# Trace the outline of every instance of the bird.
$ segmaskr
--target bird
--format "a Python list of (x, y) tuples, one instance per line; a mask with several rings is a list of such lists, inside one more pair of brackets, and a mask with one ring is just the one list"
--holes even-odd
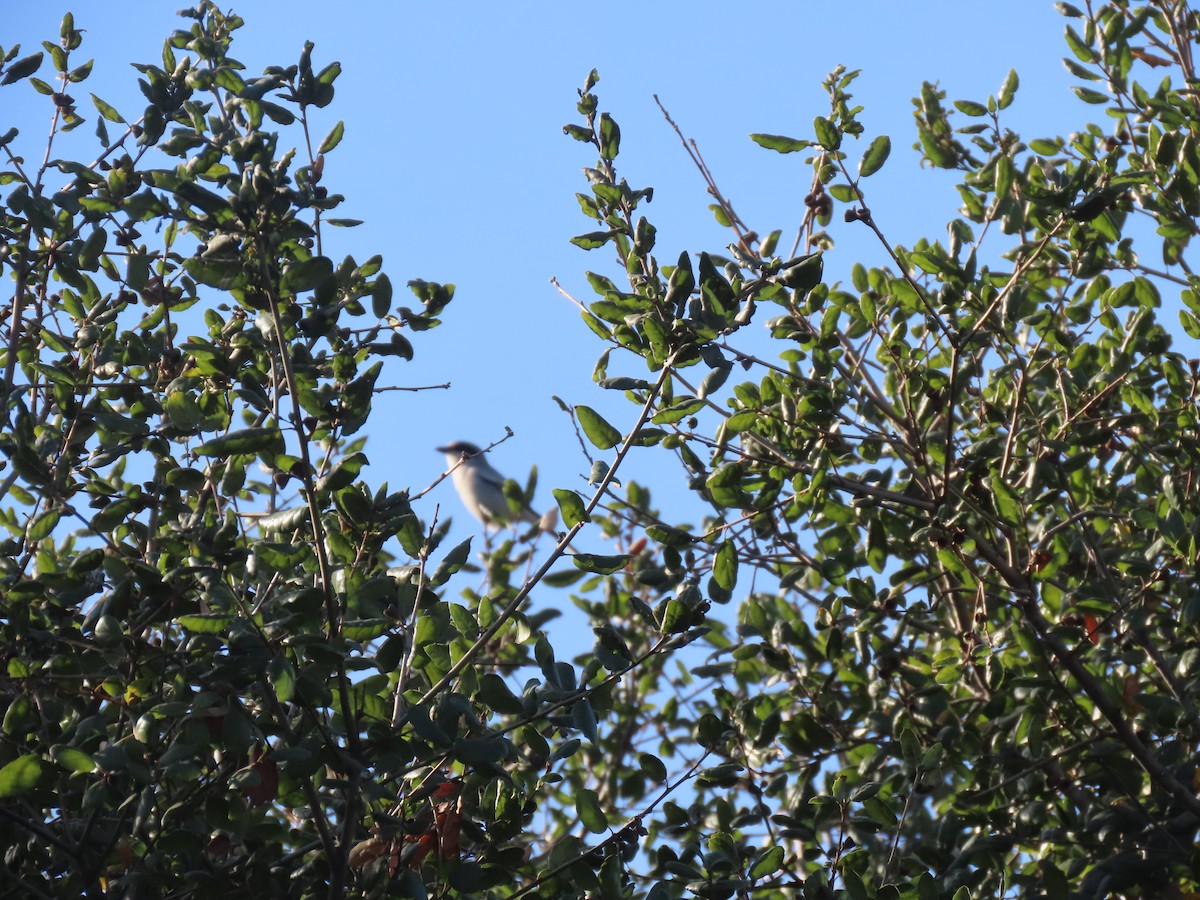
[(504, 493), (505, 477), (488, 463), (480, 447), (467, 441), (457, 441), (435, 449), (444, 454), (448, 466), (453, 467), (452, 478), (459, 497), (469, 512), (486, 526), (502, 527), (513, 522), (539, 522), (541, 517), (527, 506), (517, 512), (513, 511)]

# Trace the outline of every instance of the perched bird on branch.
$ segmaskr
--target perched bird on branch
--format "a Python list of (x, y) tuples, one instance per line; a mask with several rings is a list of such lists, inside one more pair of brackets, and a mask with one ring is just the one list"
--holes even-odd
[(452, 474), (453, 482), (462, 502), (469, 512), (487, 526), (501, 527), (516, 522), (539, 522), (541, 517), (527, 506), (515, 512), (504, 493), (505, 477), (488, 463), (482, 450), (477, 445), (464, 441), (456, 441), (435, 449), (445, 454), (447, 465), (454, 468)]

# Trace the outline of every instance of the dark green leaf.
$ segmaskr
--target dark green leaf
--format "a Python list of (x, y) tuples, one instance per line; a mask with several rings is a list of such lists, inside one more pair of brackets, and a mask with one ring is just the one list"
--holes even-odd
[(576, 809), (581, 821), (588, 830), (593, 833), (604, 833), (608, 827), (608, 820), (600, 803), (598, 794), (592, 790), (581, 787), (576, 796)]
[(463, 567), (468, 559), (473, 539), (469, 538), (453, 548), (439, 564), (431, 579), (431, 583), (436, 587), (446, 583), (449, 579)]
[(572, 718), (576, 728), (595, 745), (598, 737), (597, 726), (597, 719), (590, 703), (587, 698), (583, 698), (572, 705)]
[(39, 69), (43, 59), (43, 53), (40, 52), (27, 56), (11, 64), (5, 69), (4, 76), (0, 81), (0, 85), (8, 85), (31, 75)]
[(642, 752), (638, 757), (640, 770), (649, 778), (656, 783), (663, 783), (667, 780), (668, 771), (662, 760), (650, 753)]
[(617, 124), (608, 113), (601, 113), (598, 132), (599, 131), (601, 155), (605, 160), (611, 160), (616, 158), (619, 152), (620, 136), (620, 130)]
[(223, 457), (239, 454), (282, 453), (284, 446), (283, 437), (278, 428), (266, 427), (258, 427), (229, 433), (205, 442), (195, 449), (195, 453), (200, 456)]
[(771, 278), (772, 282), (781, 284), (794, 290), (801, 295), (806, 294), (820, 283), (823, 272), (823, 254), (818, 252), (804, 256), (795, 258), (784, 263), (779, 272)]
[(383, 318), (388, 315), (391, 310), (393, 292), (390, 280), (386, 274), (381, 273), (376, 278), (371, 288), (372, 304), (372, 311), (377, 318)]
[(221, 290), (231, 290), (246, 283), (241, 259), (236, 257), (227, 259), (217, 258), (191, 257), (184, 262), (184, 267), (190, 276), (199, 283)]
[(324, 281), (333, 276), (333, 264), (327, 257), (317, 256), (295, 263), (286, 269), (280, 281), (280, 288), (284, 293), (295, 294), (314, 289)]
[(608, 556), (583, 553), (576, 553), (571, 557), (576, 566), (584, 570), (600, 574), (613, 574), (626, 566), (630, 560), (629, 555), (612, 555)]

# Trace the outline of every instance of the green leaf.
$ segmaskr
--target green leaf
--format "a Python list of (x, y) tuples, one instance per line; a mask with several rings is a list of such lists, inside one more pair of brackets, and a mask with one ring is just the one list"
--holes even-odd
[(995, 182), (994, 189), (997, 197), (1002, 198), (1008, 197), (1011, 190), (1014, 176), (1014, 165), (1011, 157), (1006, 155), (997, 158), (995, 169)]
[(130, 288), (139, 291), (145, 288), (149, 280), (150, 260), (148, 254), (138, 253), (130, 253), (127, 258), (126, 273), (126, 282)]
[(993, 502), (1000, 517), (1008, 524), (1017, 524), (1023, 521), (1023, 507), (1018, 497), (1002, 477), (996, 476), (990, 480)]
[(584, 697), (572, 705), (572, 717), (575, 727), (593, 744), (597, 743), (598, 736), (596, 715), (588, 699)]
[(1200, 339), (1200, 318), (1186, 310), (1180, 310), (1178, 315), (1184, 332), (1190, 337), (1194, 339)]
[(696, 538), (684, 530), (664, 525), (656, 524), (646, 527), (646, 535), (651, 539), (667, 547), (680, 548), (688, 546), (695, 542)]
[(581, 427), (591, 443), (599, 449), (606, 450), (618, 445), (622, 440), (622, 434), (595, 411), (588, 406), (576, 405), (575, 412)]
[(1000, 89), (997, 99), (998, 108), (1002, 110), (1007, 108), (1012, 102), (1019, 85), (1019, 79), (1015, 69), (1010, 69)]
[(641, 752), (638, 757), (639, 763), (639, 767), (644, 774), (653, 781), (657, 783), (662, 783), (666, 781), (668, 773), (667, 768), (663, 761), (656, 756), (646, 752)]
[(453, 754), (456, 759), (471, 766), (494, 765), (503, 761), (508, 754), (511, 746), (507, 741), (495, 738), (466, 738), (454, 741), (452, 749)]
[(1080, 99), (1087, 103), (1096, 105), (1108, 103), (1111, 98), (1106, 94), (1080, 86), (1075, 86), (1071, 89)]
[(1086, 64), (1094, 63), (1097, 57), (1096, 52), (1089, 47), (1071, 26), (1067, 26), (1065, 30), (1065, 39), (1069, 47), (1079, 61)]
[(811, 142), (778, 135), (761, 133), (752, 133), (749, 138), (762, 147), (781, 153), (790, 153), (803, 150), (811, 146)]
[(26, 539), (29, 543), (36, 543), (49, 536), (57, 525), (61, 517), (62, 507), (54, 507), (43, 512), (27, 526)]
[(107, 240), (107, 232), (101, 227), (96, 227), (91, 232), (81, 246), (77, 255), (78, 264), (81, 269), (94, 272), (98, 269), (100, 255), (103, 251)]
[(339, 121), (323, 140), (318, 149), (318, 154), (325, 154), (330, 152), (338, 146), (344, 136), (345, 128), (343, 121)]
[(719, 204), (709, 204), (708, 209), (712, 211), (717, 222), (723, 227), (732, 227), (732, 221), (723, 206)]
[(79, 749), (63, 745), (56, 745), (51, 747), (50, 754), (55, 761), (65, 768), (76, 773), (87, 774), (96, 770), (96, 764), (91, 756)]
[(32, 790), (36, 785), (43, 771), (44, 763), (40, 756), (27, 755), (16, 758), (0, 769), (0, 799), (6, 799), (20, 796)]
[(564, 489), (554, 489), (552, 492), (558, 505), (563, 523), (568, 528), (572, 528), (578, 523), (592, 521), (586, 510), (586, 503), (577, 493)]
[(581, 788), (576, 797), (576, 809), (581, 821), (588, 830), (593, 833), (604, 833), (608, 827), (608, 820), (600, 803), (598, 794), (593, 790)]
[(704, 713), (699, 720), (696, 727), (696, 737), (699, 744), (706, 749), (715, 750), (723, 743), (725, 728), (721, 720), (712, 713)]
[(276, 427), (255, 427), (229, 433), (205, 442), (194, 450), (198, 456), (225, 457), (237, 454), (256, 454), (268, 452), (279, 453), (284, 452), (284, 440), (281, 432)]
[(235, 619), (233, 615), (213, 614), (196, 614), (181, 616), (176, 620), (179, 626), (195, 633), (204, 634), (222, 634), (228, 631)]
[(487, 707), (499, 713), (510, 715), (517, 715), (523, 712), (523, 704), (499, 675), (489, 672), (481, 677), (477, 697)]
[(88, 60), (87, 62), (70, 71), (67, 75), (68, 81), (73, 84), (80, 83), (89, 77), (94, 66), (94, 60)]
[(606, 232), (592, 232), (570, 238), (570, 243), (587, 250), (597, 249), (602, 246), (613, 238), (614, 233), (610, 231)]
[(575, 124), (568, 124), (563, 126), (563, 133), (578, 141), (585, 143), (590, 143), (592, 139), (593, 135), (592, 131), (586, 127)]
[(602, 555), (583, 553), (576, 553), (570, 557), (579, 568), (599, 574), (612, 574), (624, 568), (632, 558), (628, 555)]
[(601, 113), (599, 125), (600, 148), (602, 157), (607, 160), (612, 160), (616, 158), (619, 152), (620, 136), (620, 128), (608, 113)]
[(246, 282), (242, 261), (239, 257), (221, 258), (191, 257), (184, 261), (184, 268), (195, 281), (204, 285), (225, 291), (243, 286)]
[(818, 143), (825, 149), (831, 151), (837, 150), (841, 142), (841, 135), (830, 119), (819, 115), (814, 121), (814, 130)]
[(578, 569), (560, 569), (562, 570), (553, 571), (544, 576), (543, 581), (547, 586), (559, 588), (563, 587), (567, 587), (580, 581), (584, 577), (585, 572)]
[(377, 318), (384, 318), (391, 310), (393, 291), (390, 280), (386, 274), (381, 273), (376, 278), (371, 287), (372, 305), (372, 311)]
[(172, 427), (184, 432), (189, 432), (196, 428), (205, 418), (204, 413), (196, 399), (190, 392), (178, 390), (167, 394), (163, 401), (164, 411)]
[(258, 529), (264, 533), (283, 533), (293, 531), (309, 518), (309, 512), (306, 506), (300, 505), (289, 509), (285, 509), (260, 517), (257, 521)]
[(469, 538), (457, 545), (444, 557), (431, 577), (431, 582), (435, 587), (443, 585), (456, 573), (461, 570), (468, 560), (473, 538)]
[(3, 77), (0, 81), (0, 85), (8, 85), (31, 75), (39, 69), (43, 59), (43, 53), (40, 52), (27, 56), (8, 66)]
[(274, 689), (277, 699), (283, 703), (289, 702), (294, 695), (296, 684), (296, 672), (290, 661), (285, 656), (275, 656), (271, 660), (267, 668), (268, 677)]
[(878, 171), (886, 161), (890, 153), (891, 147), (890, 138), (884, 134), (875, 138), (869, 146), (859, 164), (859, 177), (867, 177)]
[(823, 273), (823, 256), (822, 252), (818, 252), (795, 258), (784, 263), (779, 272), (769, 280), (774, 283), (783, 285), (796, 291), (802, 295), (807, 293), (820, 283)]
[(295, 294), (314, 289), (324, 281), (333, 276), (334, 266), (328, 258), (321, 256), (316, 256), (293, 264), (286, 269), (280, 281), (280, 291), (289, 294)]
[(966, 115), (973, 117), (980, 117), (988, 115), (988, 108), (983, 104), (972, 101), (962, 100), (954, 101), (955, 108)]
[(328, 65), (317, 74), (317, 82), (324, 85), (331, 85), (341, 73), (342, 69), (340, 62), (333, 62)]
[(264, 100), (260, 100), (259, 103), (264, 113), (274, 122), (281, 125), (288, 125), (295, 121), (295, 115), (287, 108), (278, 104)]
[(782, 846), (774, 845), (758, 855), (750, 867), (747, 874), (750, 879), (754, 880), (774, 874), (782, 869), (784, 850)]
[(91, 98), (95, 107), (102, 117), (110, 122), (119, 123), (125, 123), (124, 118), (118, 113), (116, 109), (100, 98), (96, 94), (92, 93)]
[(738, 567), (738, 561), (737, 548), (731, 540), (723, 541), (714, 558), (712, 572), (714, 581), (725, 591), (731, 591), (736, 584)]
[(346, 620), (343, 625), (342, 634), (348, 640), (362, 642), (369, 642), (379, 637), (389, 630), (394, 624), (394, 620), (386, 618), (374, 618), (372, 619), (358, 619)]

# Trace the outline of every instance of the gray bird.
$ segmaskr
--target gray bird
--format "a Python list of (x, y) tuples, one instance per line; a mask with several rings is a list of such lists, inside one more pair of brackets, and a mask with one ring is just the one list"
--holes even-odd
[(482, 450), (476, 445), (465, 441), (457, 441), (435, 449), (445, 454), (448, 467), (457, 465), (452, 474), (453, 482), (462, 502), (469, 512), (485, 525), (501, 527), (515, 521), (538, 522), (541, 517), (527, 506), (516, 514), (512, 511), (503, 491), (505, 478), (487, 462)]

